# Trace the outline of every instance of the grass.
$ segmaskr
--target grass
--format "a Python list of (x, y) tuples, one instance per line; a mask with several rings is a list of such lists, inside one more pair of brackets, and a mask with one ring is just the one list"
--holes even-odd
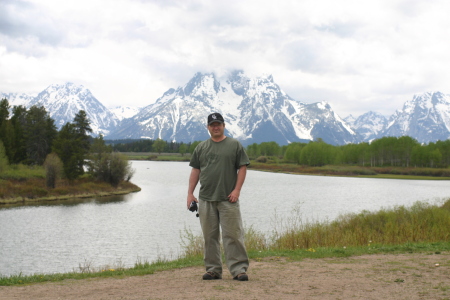
[[(358, 214), (346, 214), (331, 222), (303, 223), (298, 209), (294, 209), (291, 217), (277, 221), (272, 236), (267, 236), (252, 227), (246, 229), (246, 246), (250, 258), (257, 261), (267, 257), (284, 257), (290, 260), (301, 260), (307, 258), (346, 257), (367, 254), (394, 253), (418, 253), (439, 254), (450, 251), (450, 238), (448, 230), (450, 226), (450, 198), (440, 205), (435, 205), (419, 202), (410, 207), (400, 206), (371, 213), (364, 211)], [(203, 242), (202, 237), (193, 235), (188, 229), (182, 233), (182, 245), (185, 251), (177, 260), (159, 259), (155, 262), (139, 261), (131, 268), (125, 268), (119, 265), (114, 267), (107, 266), (97, 269), (93, 268), (86, 262), (73, 272), (61, 274), (47, 274), (0, 276), (0, 285), (18, 285), (52, 281), (60, 281), (66, 279), (83, 279), (99, 277), (120, 277), (152, 274), (158, 271), (203, 265)]]
[(163, 154), (151, 152), (122, 152), (127, 158), (129, 160), (140, 160), (161, 161), (189, 161), (190, 159), (190, 154), (188, 153), (184, 155), (182, 155), (178, 153), (163, 153)]
[(292, 163), (278, 163), (274, 162), (270, 163), (264, 163), (252, 161), (248, 169), (282, 173), (305, 174), (311, 175), (334, 176), (346, 176), (370, 178), (404, 179), (429, 180), (450, 180), (450, 169), (443, 169), (400, 167), (369, 167), (342, 165), (329, 165), (317, 167), (299, 165)]
[(94, 180), (87, 175), (83, 176), (78, 179), (71, 181), (60, 179), (56, 181), (56, 188), (50, 189), (46, 187), (45, 178), (45, 169), (41, 166), (12, 165), (2, 172), (0, 176), (0, 205), (5, 205), (29, 202), (47, 201), (64, 200), (72, 198), (83, 198), (97, 196), (102, 196), (124, 194), (141, 190), (140, 188), (130, 182), (121, 182), (117, 188), (112, 187), (109, 183)]

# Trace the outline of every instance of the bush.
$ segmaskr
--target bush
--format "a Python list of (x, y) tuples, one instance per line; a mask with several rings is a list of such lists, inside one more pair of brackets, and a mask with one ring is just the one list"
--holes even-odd
[(54, 153), (49, 153), (51, 154), (48, 154), (44, 163), (44, 165), (46, 173), (46, 186), (49, 188), (55, 188), (56, 184), (56, 180), (60, 178), (63, 171), (63, 166), (62, 162), (58, 156)]
[(96, 179), (104, 181), (111, 184), (113, 187), (117, 187), (121, 181), (125, 180), (129, 181), (135, 173), (125, 156), (119, 153), (115, 152), (116, 153), (103, 153), (101, 157), (91, 162), (90, 172)]
[(2, 142), (0, 140), (0, 172), (2, 172), (7, 168), (8, 164), (8, 158), (7, 158), (5, 149)]
[(266, 163), (268, 160), (266, 156), (261, 156), (259, 157), (254, 161), (262, 163)]

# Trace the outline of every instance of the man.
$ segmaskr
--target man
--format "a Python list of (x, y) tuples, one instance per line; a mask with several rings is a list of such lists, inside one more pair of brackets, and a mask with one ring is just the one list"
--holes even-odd
[[(222, 229), (222, 239), (227, 267), (235, 280), (248, 281), (247, 271), (249, 262), (244, 243), (244, 233), (239, 205), (239, 198), (241, 189), (245, 180), (249, 160), (242, 145), (235, 139), (224, 135), (225, 123), (221, 114), (213, 113), (208, 116), (207, 125), (211, 138), (200, 143), (193, 152), (190, 163), (192, 169), (190, 174), (187, 201), (188, 210), (193, 201), (199, 203), (199, 216), (205, 242), (204, 249), (204, 259), (206, 272), (203, 276), (203, 280), (213, 280), (222, 278), (222, 265), (219, 236)], [(199, 201), (195, 197), (193, 193), (200, 179)]]

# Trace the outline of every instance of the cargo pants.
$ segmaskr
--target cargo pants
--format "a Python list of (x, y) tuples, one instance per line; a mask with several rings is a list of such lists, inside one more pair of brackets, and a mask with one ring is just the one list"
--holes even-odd
[(237, 276), (238, 274), (246, 272), (249, 266), (249, 262), (244, 242), (244, 232), (240, 210), (239, 202), (231, 203), (228, 201), (204, 201), (200, 199), (199, 204), (199, 216), (205, 242), (204, 249), (204, 259), (206, 272), (213, 272), (222, 278), (222, 259), (220, 245), (220, 228), (222, 231), (222, 241), (224, 249), (226, 265), (233, 277)]

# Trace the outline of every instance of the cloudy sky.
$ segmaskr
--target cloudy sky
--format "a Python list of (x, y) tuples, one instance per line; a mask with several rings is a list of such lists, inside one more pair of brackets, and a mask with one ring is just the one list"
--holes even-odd
[(293, 98), (306, 103), (327, 101), (342, 118), (350, 114), (357, 116), (370, 110), (389, 116), (417, 93), (436, 90), (450, 94), (450, 0), (280, 0), (276, 1), (258, 0), (126, 0), (0, 0), (0, 92), (36, 94), (52, 84), (69, 82), (84, 85), (107, 107), (121, 105), (144, 106), (152, 103), (168, 89), (183, 86), (197, 72), (214, 72), (220, 77), (235, 69), (241, 69), (251, 76), (272, 74), (276, 83)]

